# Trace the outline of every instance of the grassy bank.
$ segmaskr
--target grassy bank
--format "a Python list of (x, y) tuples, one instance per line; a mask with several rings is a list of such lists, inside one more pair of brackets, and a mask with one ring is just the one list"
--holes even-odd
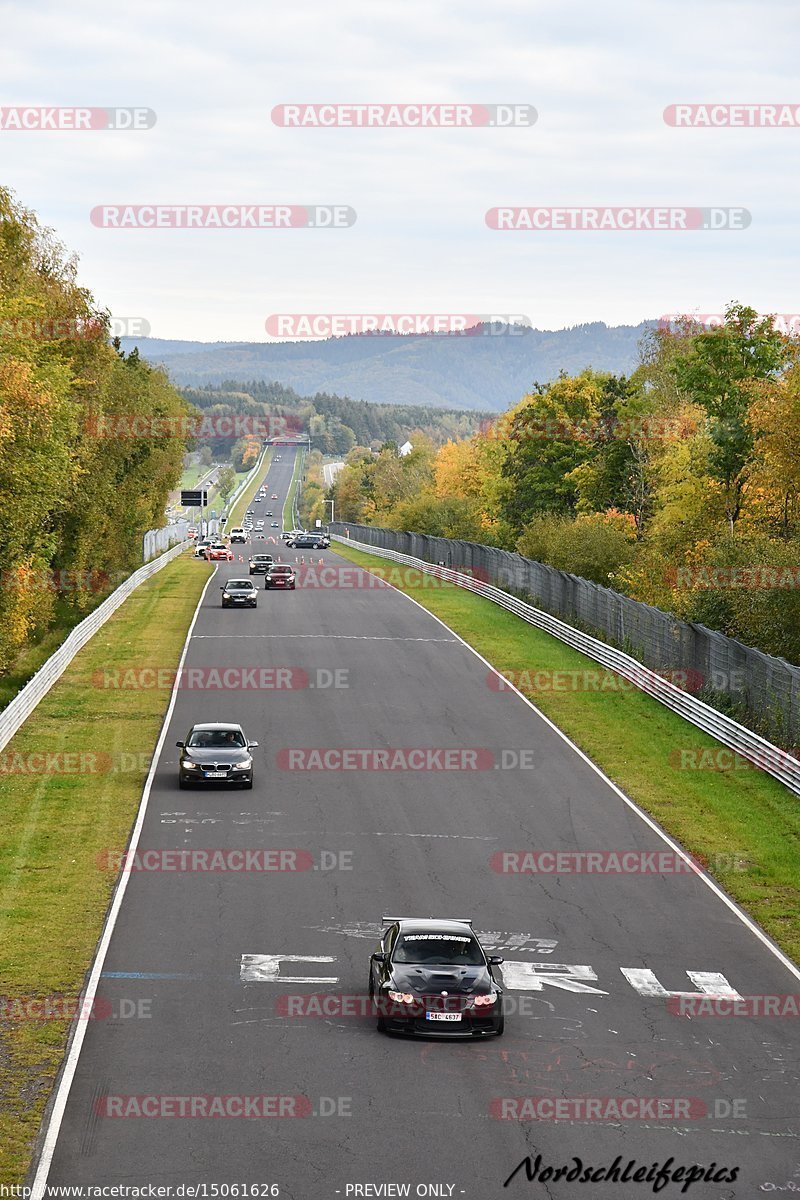
[[(106, 685), (115, 672), (150, 667), (175, 669), (200, 592), (212, 568), (183, 554), (135, 591), (78, 656), (2, 753), (3, 768), (0, 778), (0, 995), (3, 1000), (78, 996), (95, 949), (114, 882), (114, 873), (98, 867), (98, 854), (126, 845), (169, 695), (168, 687), (120, 690)], [(63, 1053), (68, 1027), (66, 1020), (9, 1019), (0, 1012), (0, 1183), (20, 1182), (27, 1167), (34, 1138)], [(50, 756), (42, 770), (42, 752)]]
[(255, 473), (253, 479), (236, 502), (228, 515), (225, 530), (229, 531), (231, 527), (241, 525), (247, 509), (251, 504), (257, 492), (271, 460), (273, 449), (269, 447), (259, 469)]
[[(800, 957), (800, 884), (797, 867), (800, 838), (800, 800), (770, 776), (747, 764), (728, 770), (715, 755), (722, 745), (583, 655), (481, 597), (451, 585), (423, 586), (418, 572), (336, 543), (336, 552), (368, 569), (376, 569), (450, 626), (501, 672), (508, 675), (542, 712), (555, 722), (602, 770), (691, 853), (796, 962)], [(572, 679), (576, 682), (556, 691), (550, 681)]]
[(298, 448), (295, 459), (292, 478), (282, 513), (282, 525), (285, 530), (291, 530), (295, 528), (293, 517), (294, 505), (294, 499), (301, 479), (303, 459), (304, 457), (302, 449)]

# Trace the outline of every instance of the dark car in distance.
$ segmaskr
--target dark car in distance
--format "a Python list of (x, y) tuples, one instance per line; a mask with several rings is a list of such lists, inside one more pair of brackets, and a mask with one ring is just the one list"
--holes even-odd
[(183, 789), (194, 784), (209, 783), (230, 784), (251, 790), (253, 786), (253, 762), (251, 751), (258, 746), (257, 742), (248, 740), (241, 726), (233, 723), (212, 722), (196, 724), (191, 727), (184, 741), (177, 741), (176, 745), (181, 751), (179, 766), (179, 787)]
[(377, 1009), (377, 1026), (380, 1031), (441, 1038), (470, 1038), (502, 1035), (504, 1031), (503, 989), (492, 970), (504, 961), (500, 956), (487, 956), (472, 928), (472, 920), (401, 917), (384, 917), (385, 928), (378, 950), (370, 956), (368, 993)]
[(283, 588), (294, 590), (296, 585), (296, 577), (294, 569), (290, 564), (277, 563), (273, 563), (268, 569), (265, 576), (265, 589), (278, 588)]
[(261, 573), (266, 573), (274, 561), (273, 556), (265, 553), (256, 553), (251, 556), (249, 560), (249, 571), (250, 575)]
[(324, 535), (304, 532), (296, 535), (287, 540), (287, 546), (293, 548), (313, 548), (320, 549), (325, 548)]

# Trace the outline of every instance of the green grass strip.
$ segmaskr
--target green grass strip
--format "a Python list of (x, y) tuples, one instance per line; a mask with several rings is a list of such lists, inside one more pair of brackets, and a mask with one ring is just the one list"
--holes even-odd
[[(300, 482), (302, 472), (303, 454), (302, 449), (298, 448), (295, 459), (292, 478), (282, 512), (282, 524), (284, 530), (291, 530), (295, 528), (293, 517), (293, 510), (294, 498)], [(289, 515), (287, 519), (287, 511)]]
[(273, 454), (273, 448), (268, 448), (259, 468), (255, 473), (252, 481), (237, 500), (228, 516), (224, 529), (228, 533), (232, 527), (241, 526), (248, 507), (252, 502), (259, 489), (260, 483), (263, 478), (263, 472), (267, 469)]
[[(128, 840), (171, 689), (171, 673), (176, 669), (193, 612), (212, 567), (183, 554), (136, 590), (81, 651), (2, 753), (0, 788), (0, 1000), (63, 997), (73, 1000), (79, 995), (99, 937), (115, 879), (99, 857), (109, 849), (123, 849)], [(14, 1019), (6, 1006), (0, 1012), (0, 1183), (21, 1183), (28, 1165), (34, 1139), (64, 1051), (69, 1021)], [(159, 686), (142, 686), (141, 669), (149, 667), (163, 671)], [(125, 687), (107, 686), (121, 672)]]
[[(742, 761), (729, 769), (725, 764), (733, 757), (721, 744), (599, 664), (489, 601), (456, 586), (421, 576), (419, 572), (336, 543), (336, 552), (365, 568), (377, 571), (441, 619), (514, 683), (612, 779), (619, 787), (701, 863), (719, 883), (795, 962), (800, 958), (800, 889), (797, 865), (800, 840), (800, 799), (772, 777)], [(547, 682), (560, 682), (574, 671), (576, 683), (555, 691)]]

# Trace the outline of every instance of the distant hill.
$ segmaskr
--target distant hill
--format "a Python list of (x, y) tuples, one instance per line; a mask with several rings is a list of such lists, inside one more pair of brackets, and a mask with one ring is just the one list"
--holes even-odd
[(563, 371), (573, 374), (586, 367), (626, 374), (636, 367), (638, 342), (653, 322), (613, 327), (597, 322), (554, 331), (521, 328), (514, 332), (485, 332), (471, 336), (452, 334), (405, 336), (390, 334), (362, 334), (322, 341), (215, 343), (123, 337), (122, 344), (126, 351), (136, 346), (148, 361), (165, 365), (176, 385), (194, 387), (234, 380), (260, 380), (285, 384), (303, 395), (325, 392), (372, 402), (502, 411), (522, 397), (537, 382), (546, 383)]

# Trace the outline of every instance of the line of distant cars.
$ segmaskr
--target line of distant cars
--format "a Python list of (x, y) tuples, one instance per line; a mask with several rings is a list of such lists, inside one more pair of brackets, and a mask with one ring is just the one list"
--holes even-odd
[[(377, 1027), (380, 1032), (452, 1039), (500, 1036), (504, 1033), (504, 991), (495, 971), (504, 959), (488, 954), (475, 933), (470, 918), (443, 919), (408, 917), (383, 917), (381, 940), (369, 960), (368, 994), (377, 1014)], [(179, 782), (180, 789), (203, 783), (229, 785), (253, 789), (253, 751), (259, 743), (250, 741), (239, 723), (196, 723), (176, 746), (180, 749)], [(276, 562), (271, 554), (256, 552), (249, 555), (248, 578), (238, 577), (221, 584), (222, 607), (257, 607), (259, 589), (251, 576), (264, 575), (264, 590), (275, 588), (294, 590), (297, 576), (291, 564)], [(331, 538), (321, 531), (291, 530), (280, 535), (288, 548), (328, 548)], [(230, 544), (263, 538), (264, 521), (255, 521), (254, 509), (249, 510), (242, 525), (230, 530)], [(224, 542), (208, 539), (195, 550), (196, 556), (232, 561), (234, 556)], [(263, 502), (267, 495), (264, 487), (254, 503)]]

